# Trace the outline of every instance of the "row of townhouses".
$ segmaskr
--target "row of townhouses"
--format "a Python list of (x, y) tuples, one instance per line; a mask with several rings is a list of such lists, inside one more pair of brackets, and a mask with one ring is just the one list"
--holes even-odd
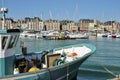
[[(63, 21), (49, 19), (49, 20), (44, 21), (42, 20), (38, 17), (30, 18), (31, 17), (28, 17), (24, 18), (24, 20), (19, 20), (15, 21), (11, 18), (7, 18), (5, 24), (6, 22), (5, 27), (7, 26), (8, 29), (19, 27), (25, 30), (33, 30), (37, 31), (44, 30), (55, 30), (62, 31), (60, 30), (65, 31), (65, 30), (69, 31), (94, 31), (96, 30), (101, 31), (120, 32), (120, 23), (116, 21), (112, 21), (100, 22), (99, 20), (89, 19), (80, 19), (76, 24), (74, 21), (70, 20), (61, 20)], [(0, 28), (2, 25), (2, 18), (0, 18)]]

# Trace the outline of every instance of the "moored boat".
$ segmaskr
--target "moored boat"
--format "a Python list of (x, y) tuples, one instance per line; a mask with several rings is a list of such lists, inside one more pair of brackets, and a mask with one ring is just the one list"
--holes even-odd
[(67, 36), (71, 39), (88, 39), (89, 37), (90, 36), (86, 33), (69, 33)]
[(116, 34), (112, 34), (112, 38), (116, 38)]
[[(79, 67), (89, 56), (95, 52), (96, 48), (96, 47), (90, 44), (79, 44), (62, 47), (44, 51), (32, 53), (30, 54), (26, 54), (26, 53), (18, 55), (15, 55), (15, 47), (21, 30), (17, 29), (12, 29), (8, 30), (4, 30), (0, 31), (0, 44), (1, 42), (0, 49), (0, 68), (1, 70), (0, 75), (0, 79), (4, 80), (8, 79), (13, 80), (15, 79), (20, 80), (33, 80), (37, 79), (44, 80), (75, 80), (77, 76), (77, 72), (79, 68)], [(19, 71), (14, 74), (14, 69), (19, 70)], [(20, 46), (24, 49), (23, 50), (25, 49), (22, 45)], [(30, 69), (32, 68), (33, 70), (31, 71)], [(45, 66), (42, 65), (44, 64)]]

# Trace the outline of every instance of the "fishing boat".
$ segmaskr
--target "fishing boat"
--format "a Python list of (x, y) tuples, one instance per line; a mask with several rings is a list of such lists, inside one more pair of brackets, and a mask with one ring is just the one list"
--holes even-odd
[[(0, 70), (1, 70), (0, 75), (0, 79), (4, 80), (8, 79), (13, 80), (15, 79), (20, 80), (33, 80), (37, 79), (42, 80), (75, 80), (77, 76), (77, 72), (79, 68), (79, 67), (89, 56), (95, 52), (96, 48), (94, 45), (90, 44), (79, 44), (73, 45), (57, 48), (50, 50), (37, 52), (29, 54), (27, 53), (26, 52), (24, 47), (21, 48), (23, 48), (23, 52), (24, 54), (15, 55), (15, 47), (19, 38), (19, 35), (21, 31), (20, 29), (10, 29), (6, 30), (1, 30), (0, 33)], [(16, 73), (13, 71), (16, 69), (20, 70)], [(29, 69), (33, 68), (33, 70), (32, 71)], [(33, 66), (30, 65), (33, 64)]]

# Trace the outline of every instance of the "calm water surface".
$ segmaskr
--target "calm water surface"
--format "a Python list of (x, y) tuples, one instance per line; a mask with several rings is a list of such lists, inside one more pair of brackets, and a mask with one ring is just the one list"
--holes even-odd
[[(120, 73), (120, 39), (97, 38), (84, 39), (70, 40), (49, 40), (37, 39), (33, 39), (23, 38), (25, 39), (20, 39), (19, 43), (18, 43), (16, 48), (17, 48), (16, 52), (19, 53), (21, 52), (20, 47), (20, 41), (24, 41), (25, 42), (25, 46), (27, 46), (28, 52), (39, 52), (41, 50), (46, 50), (55, 48), (60, 47), (67, 45), (74, 44), (86, 43), (90, 43), (96, 46), (97, 50), (96, 50), (95, 54), (94, 54), (87, 59), (81, 66), (79, 69), (78, 74), (78, 75), (77, 79), (80, 80), (104, 80), (112, 78), (114, 78), (114, 76), (113, 75), (109, 73), (109, 71), (113, 72), (113, 73), (118, 74)], [(108, 71), (106, 70), (110, 70)]]

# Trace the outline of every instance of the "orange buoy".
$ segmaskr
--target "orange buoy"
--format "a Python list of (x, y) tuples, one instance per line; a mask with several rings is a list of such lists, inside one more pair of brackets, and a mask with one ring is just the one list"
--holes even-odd
[(72, 55), (73, 57), (79, 55), (75, 52), (73, 52)]
[(33, 68), (30, 68), (28, 72), (32, 72), (40, 70), (40, 69), (36, 67), (31, 67)]

